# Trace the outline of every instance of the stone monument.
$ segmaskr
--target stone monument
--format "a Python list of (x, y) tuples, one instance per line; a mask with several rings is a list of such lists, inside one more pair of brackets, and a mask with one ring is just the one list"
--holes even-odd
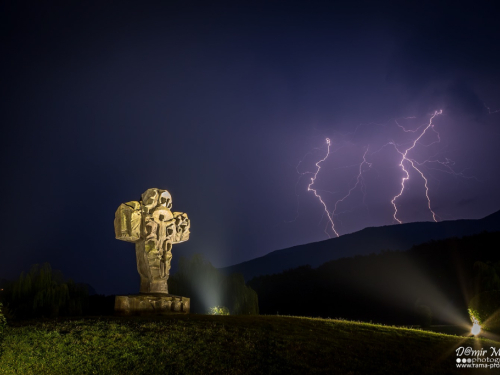
[(175, 312), (181, 312), (188, 313), (190, 309), (190, 298), (168, 295), (168, 281), (173, 244), (180, 243), (188, 240), (190, 232), (190, 221), (185, 213), (177, 212), (171, 212), (172, 200), (170, 193), (166, 190), (150, 188), (141, 197), (142, 201), (133, 201), (121, 204), (115, 214), (114, 226), (116, 238), (120, 240), (135, 243), (137, 266), (141, 281), (140, 294), (124, 296), (116, 296), (115, 303), (115, 312), (119, 314), (165, 314)]

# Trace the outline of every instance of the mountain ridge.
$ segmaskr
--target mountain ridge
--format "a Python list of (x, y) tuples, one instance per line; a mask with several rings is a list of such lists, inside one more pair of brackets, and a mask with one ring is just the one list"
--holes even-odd
[(241, 273), (247, 281), (257, 276), (278, 273), (288, 269), (299, 267), (307, 264), (316, 267), (328, 261), (351, 256), (377, 253), (383, 250), (407, 250), (414, 246), (425, 242), (453, 237), (467, 236), (484, 232), (500, 231), (500, 210), (480, 219), (464, 219), (435, 222), (418, 222), (370, 227), (338, 237), (273, 251), (263, 256), (230, 266), (221, 268), (221, 271), (229, 273)]

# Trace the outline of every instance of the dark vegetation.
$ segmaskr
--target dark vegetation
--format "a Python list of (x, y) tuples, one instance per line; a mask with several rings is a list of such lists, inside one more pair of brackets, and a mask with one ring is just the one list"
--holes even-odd
[[(5, 316), (8, 321), (15, 319), (26, 319), (47, 317), (114, 315), (115, 295), (108, 296), (92, 294), (93, 290), (88, 284), (76, 283), (69, 279), (65, 279), (61, 272), (52, 269), (50, 264), (46, 263), (41, 266), (34, 265), (28, 273), (21, 273), (19, 278), (11, 282), (2, 279), (0, 294), (0, 301), (3, 305), (1, 317)], [(169, 279), (169, 290), (171, 294), (191, 297), (191, 311), (197, 313), (207, 313), (209, 308), (217, 306), (226, 306), (231, 314), (259, 314), (257, 294), (250, 288), (246, 286), (242, 275), (235, 274), (229, 275), (222, 274), (200, 255), (196, 255), (189, 259), (181, 258), (179, 262), (179, 272)]]
[(234, 315), (249, 314), (259, 314), (258, 297), (254, 290), (247, 286), (243, 277), (241, 274), (234, 274), (226, 275), (214, 267), (200, 255), (196, 254), (189, 258), (182, 257), (179, 259), (178, 272), (170, 277), (169, 282), (169, 293), (176, 295), (185, 296), (191, 298), (191, 311), (195, 313), (208, 313), (210, 308), (217, 306), (227, 307), (230, 314)]
[[(405, 251), (391, 251), (328, 262), (315, 269), (305, 266), (274, 275), (255, 278), (246, 286), (242, 274), (224, 275), (199, 255), (179, 261), (179, 271), (169, 279), (169, 293), (191, 297), (193, 311), (206, 313), (210, 307), (225, 306), (235, 316), (181, 315), (146, 317), (122, 317), (102, 316), (113, 313), (114, 296), (88, 295), (93, 291), (88, 285), (73, 283), (48, 265), (36, 266), (13, 282), (2, 282), (0, 305), (0, 374), (65, 374), (69, 373), (184, 374), (303, 374), (307, 373), (420, 374), (463, 373), (456, 366), (455, 349), (460, 346), (500, 348), (499, 343), (479, 338), (465, 338), (412, 329), (371, 324), (371, 321), (393, 324), (419, 324), (426, 328), (437, 322), (451, 323), (447, 319), (454, 315), (467, 320), (467, 302), (484, 321), (500, 304), (500, 263), (496, 251), (500, 242), (500, 233), (484, 233), (474, 236), (429, 242)], [(285, 315), (336, 317), (370, 321), (366, 323), (341, 320), (290, 317)], [(252, 288), (258, 291), (261, 312), (278, 316), (247, 316), (259, 312), (257, 294)], [(2, 313), (6, 314), (9, 325), (2, 324)], [(87, 314), (101, 317), (70, 318)]]
[(120, 318), (114, 317), (37, 320), (8, 327), (3, 341), (0, 345), (0, 374), (218, 374), (385, 374), (463, 374), (465, 370), (456, 368), (456, 348), (460, 346), (499, 348), (499, 343), (482, 339), (466, 338), (410, 329), (346, 321), (272, 316), (215, 316), (191, 314), (148, 318)]
[(0, 300), (4, 305), (4, 315), (8, 318), (17, 318), (24, 319), (38, 317), (76, 316), (81, 315), (88, 311), (89, 305), (89, 295), (87, 287), (83, 284), (77, 284), (70, 279), (66, 281), (61, 272), (52, 269), (47, 262), (41, 266), (34, 265), (28, 273), (22, 273), (18, 279), (12, 282), (5, 282), (0, 293)]
[(0, 336), (3, 332), (3, 331), (7, 324), (6, 319), (4, 315), (3, 309), (3, 305), (0, 301)]
[(474, 265), (474, 287), (476, 294), (469, 302), (469, 314), (472, 321), (477, 321), (483, 329), (498, 332), (500, 333), (500, 262), (493, 263), (491, 262), (476, 262)]
[(259, 307), (262, 314), (279, 314), (303, 316), (338, 317), (391, 324), (414, 324), (429, 325), (431, 319), (433, 323), (459, 323), (459, 321), (470, 321), (467, 313), (468, 303), (480, 291), (500, 289), (500, 280), (495, 279), (496, 274), (489, 268), (479, 272), (481, 263), (477, 263), (475, 272), (474, 265), (478, 260), (491, 265), (500, 260), (498, 250), (500, 243), (500, 231), (437, 241), (432, 241), (413, 247), (407, 251), (384, 251), (380, 253), (341, 259), (328, 262), (315, 269), (309, 266), (303, 266), (278, 274), (256, 277), (248, 283), (259, 294)]
[(475, 296), (469, 303), (469, 313), (471, 316), (471, 320), (475, 318), (482, 328), (491, 331), (498, 331), (500, 327), (500, 291), (496, 290), (490, 291), (483, 292)]
[[(36, 266), (13, 282), (2, 281), (0, 303), (0, 374), (126, 373), (131, 374), (161, 373), (252, 374), (272, 373), (281, 374), (327, 373), (418, 374), (463, 373), (456, 366), (455, 349), (460, 346), (499, 348), (499, 344), (488, 340), (459, 337), (405, 328), (378, 325), (371, 322), (394, 324), (419, 324), (424, 328), (436, 323), (457, 323), (468, 320), (468, 307), (485, 322), (500, 306), (500, 257), (497, 253), (500, 232), (423, 243), (407, 251), (390, 251), (327, 262), (316, 269), (304, 266), (278, 274), (255, 278), (246, 286), (242, 274), (225, 275), (200, 256), (180, 259), (178, 272), (169, 279), (169, 293), (191, 297), (193, 312), (207, 313), (210, 307), (223, 306), (238, 316), (180, 315), (132, 318), (104, 316), (113, 313), (114, 296), (91, 295), (90, 286), (69, 281), (48, 265)], [(297, 318), (282, 315), (317, 316), (369, 321), (369, 323), (327, 319)], [(262, 313), (281, 316), (247, 316), (259, 313), (259, 306)], [(74, 318), (79, 315), (102, 315), (98, 317)], [(3, 314), (7, 317), (8, 325), (4, 324)]]

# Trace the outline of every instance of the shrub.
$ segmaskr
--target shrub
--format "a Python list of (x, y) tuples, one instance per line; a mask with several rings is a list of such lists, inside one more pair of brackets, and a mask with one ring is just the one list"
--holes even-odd
[(227, 307), (221, 306), (217, 306), (210, 308), (208, 313), (211, 315), (230, 315), (229, 310)]
[(500, 291), (486, 291), (475, 296), (469, 303), (469, 307), (468, 311), (472, 322), (476, 320), (484, 330), (496, 330), (500, 329)]

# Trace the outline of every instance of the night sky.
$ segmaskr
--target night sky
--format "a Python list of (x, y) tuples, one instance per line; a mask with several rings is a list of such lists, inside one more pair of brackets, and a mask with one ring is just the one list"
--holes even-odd
[[(1, 222), (0, 278), (13, 278), (32, 264), (48, 261), (67, 276), (92, 285), (101, 294), (138, 292), (139, 284), (133, 244), (114, 240), (113, 216), (120, 203), (136, 199), (151, 186), (171, 191), (174, 211), (188, 212), (192, 225), (190, 241), (174, 246), (173, 259), (200, 252), (217, 267), (234, 264), (294, 245), (323, 240), (334, 235), (320, 201), (306, 188), (328, 150), (326, 138), (331, 139), (330, 156), (322, 162), (314, 185), (330, 212), (352, 187), (352, 195), (339, 203), (332, 221), (340, 236), (366, 227), (395, 224), (392, 199), (401, 189), (400, 151), (408, 148), (436, 111), (443, 110), (409, 154), (428, 179), (429, 197), (438, 220), (481, 218), (500, 209), (500, 178), (498, 174), (500, 109), (500, 31), (494, 2), (312, 2), (239, 1), (209, 4), (186, 1), (155, 2), (62, 2), (58, 3), (6, 1), (2, 6), (1, 101), (3, 218)], [(403, 195), (396, 201), (401, 222), (432, 221), (422, 178), (412, 169)], [(364, 154), (366, 159), (359, 184), (355, 186)]]

